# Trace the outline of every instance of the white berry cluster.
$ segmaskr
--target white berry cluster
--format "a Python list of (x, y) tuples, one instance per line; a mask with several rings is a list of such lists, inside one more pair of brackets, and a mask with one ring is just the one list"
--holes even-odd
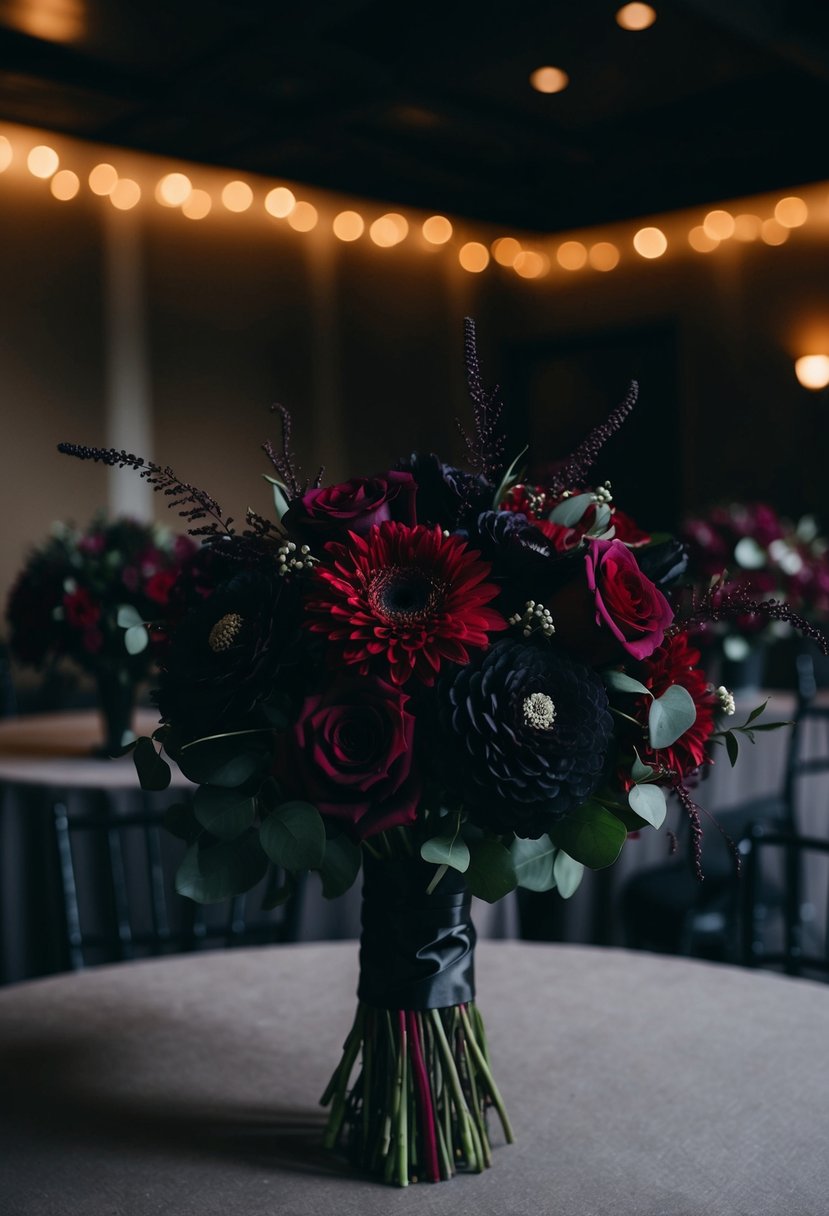
[(284, 575), (291, 571), (309, 569), (317, 563), (319, 559), (311, 555), (309, 546), (303, 545), (298, 548), (295, 542), (287, 542), (278, 548), (279, 574)]
[(509, 625), (522, 626), (523, 637), (529, 637), (534, 631), (541, 631), (544, 636), (550, 638), (555, 632), (555, 628), (550, 611), (542, 605), (532, 600), (526, 602), (524, 613), (517, 613), (509, 618)]

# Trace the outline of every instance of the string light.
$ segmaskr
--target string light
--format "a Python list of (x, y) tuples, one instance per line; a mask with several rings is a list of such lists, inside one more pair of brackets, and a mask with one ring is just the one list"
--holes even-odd
[(403, 216), (396, 213), (388, 213), (373, 221), (369, 230), (369, 234), (373, 242), (380, 247), (389, 248), (401, 242), (408, 233), (408, 223)]
[(654, 227), (645, 227), (637, 232), (633, 238), (633, 245), (637, 253), (641, 256), (648, 259), (654, 259), (663, 255), (667, 248), (667, 239), (661, 229)]
[(723, 209), (716, 209), (707, 213), (702, 226), (707, 236), (717, 241), (726, 240), (733, 236), (736, 224), (733, 216), (727, 211)]
[(708, 233), (703, 225), (699, 225), (692, 228), (688, 235), (688, 243), (696, 252), (705, 253), (711, 252), (719, 246), (719, 240)]
[(137, 182), (128, 178), (119, 178), (108, 197), (113, 206), (120, 210), (128, 210), (137, 205), (141, 198), (141, 189)]
[(515, 238), (507, 236), (496, 239), (491, 246), (494, 259), (499, 264), (506, 267), (513, 267), (517, 257), (522, 251), (521, 243)]
[(626, 4), (617, 11), (615, 19), (618, 25), (626, 31), (639, 32), (649, 28), (656, 20), (657, 14), (650, 4), (633, 2)]
[(447, 218), (441, 215), (435, 215), (428, 218), (423, 222), (422, 233), (425, 240), (434, 245), (442, 245), (449, 241), (453, 234), (453, 226)]
[(295, 230), (304, 233), (312, 230), (318, 222), (318, 211), (310, 202), (300, 200), (296, 203), (287, 217), (288, 224)]
[(212, 199), (208, 192), (201, 189), (193, 189), (182, 205), (181, 210), (185, 217), (192, 220), (199, 220), (206, 217), (212, 209)]
[(598, 242), (590, 247), (588, 254), (589, 265), (594, 269), (603, 272), (611, 271), (619, 264), (620, 256), (618, 248), (610, 242)]
[(365, 229), (365, 221), (356, 211), (347, 210), (338, 214), (331, 225), (335, 236), (342, 241), (349, 242), (356, 240), (362, 235)]
[(80, 179), (72, 170), (60, 170), (51, 178), (50, 187), (51, 192), (55, 198), (61, 201), (67, 201), (73, 198), (78, 194), (80, 187)]
[(11, 163), (13, 158), (13, 151), (10, 141), (4, 136), (0, 136), (0, 172), (5, 171)]
[(515, 258), (513, 268), (520, 277), (530, 279), (542, 277), (547, 274), (550, 268), (550, 260), (548, 256), (537, 251), (529, 250), (522, 250)]
[(794, 196), (788, 196), (778, 201), (774, 210), (774, 217), (778, 223), (787, 228), (793, 228), (802, 226), (808, 218), (808, 209), (804, 199)]
[(221, 199), (225, 208), (233, 213), (240, 213), (249, 209), (253, 201), (253, 192), (251, 188), (246, 182), (239, 180), (233, 180), (224, 186), (221, 193)]
[(27, 167), (33, 176), (44, 179), (51, 177), (58, 169), (60, 162), (57, 152), (52, 148), (46, 145), (38, 145), (29, 152), (27, 159)]
[(183, 205), (192, 193), (192, 185), (189, 178), (183, 173), (174, 172), (166, 175), (160, 179), (156, 187), (155, 194), (156, 200), (162, 205), (169, 207), (177, 207)]
[(735, 216), (734, 238), (739, 241), (745, 242), (754, 241), (760, 236), (762, 224), (760, 217), (749, 213), (742, 213)]
[(296, 198), (292, 191), (285, 187), (276, 187), (268, 192), (264, 201), (265, 210), (272, 216), (276, 218), (286, 218), (296, 206)]
[(784, 226), (775, 218), (772, 218), (762, 221), (760, 235), (763, 242), (771, 246), (777, 246), (781, 245), (787, 241), (790, 235), (790, 229)]
[(561, 68), (546, 65), (538, 68), (532, 72), (529, 79), (532, 87), (537, 91), (544, 94), (553, 94), (561, 92), (568, 87), (570, 81), (567, 73)]
[(584, 267), (587, 263), (588, 255), (586, 247), (580, 242), (574, 240), (570, 240), (561, 244), (556, 252), (556, 259), (561, 267), (569, 271), (575, 271)]
[(462, 268), (471, 273), (481, 273), (490, 262), (490, 253), (486, 246), (479, 242), (472, 241), (464, 244), (458, 252), (458, 261)]
[(108, 163), (100, 163), (91, 170), (88, 179), (89, 189), (98, 196), (107, 196), (111, 194), (117, 183), (118, 179), (117, 171), (114, 166)]

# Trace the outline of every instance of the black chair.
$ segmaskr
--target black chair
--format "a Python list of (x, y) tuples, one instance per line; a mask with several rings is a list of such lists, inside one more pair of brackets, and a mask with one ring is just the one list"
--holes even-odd
[[(801, 836), (792, 832), (776, 831), (761, 823), (750, 825), (739, 846), (743, 861), (741, 934), (743, 964), (750, 967), (764, 967), (780, 970), (787, 974), (829, 981), (829, 839)], [(765, 893), (771, 886), (782, 891), (783, 899), (772, 909)], [(816, 914), (819, 904), (825, 908), (822, 919)]]
[(216, 905), (199, 905), (175, 892), (174, 875), (186, 847), (163, 826), (164, 811), (152, 805), (152, 798), (142, 793), (140, 809), (118, 808), (108, 795), (96, 796), (92, 791), (79, 809), (69, 809), (68, 800), (54, 802), (53, 812), (64, 929), (63, 955), (66, 967), (75, 971), (94, 965), (205, 949), (296, 941), (302, 890), (301, 883), (287, 902), (269, 911), (262, 911), (262, 901), (282, 884), (283, 876), (274, 867), (259, 887), (246, 894)]
[[(740, 881), (734, 854), (751, 824), (762, 823), (779, 832), (796, 833), (798, 796), (803, 778), (820, 773), (829, 773), (829, 705), (818, 702), (814, 655), (808, 650), (796, 656), (796, 702), (780, 787), (761, 797), (753, 798), (715, 815), (720, 832), (712, 825), (705, 831), (702, 857), (703, 883), (694, 875), (689, 848), (681, 844), (681, 858), (640, 871), (627, 881), (620, 894), (620, 910), (626, 943), (630, 948), (732, 961), (740, 960)], [(777, 886), (764, 885), (761, 895), (769, 908), (780, 905), (786, 894)]]

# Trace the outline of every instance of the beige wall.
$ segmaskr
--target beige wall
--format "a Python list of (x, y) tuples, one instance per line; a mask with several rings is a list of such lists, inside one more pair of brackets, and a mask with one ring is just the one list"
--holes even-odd
[[(238, 519), (248, 505), (268, 512), (267, 462), (258, 445), (278, 432), (268, 406), (280, 400), (295, 414), (294, 450), (310, 476), (322, 461), (329, 479), (374, 472), (415, 447), (432, 448), (455, 458), (461, 455), (453, 418), (468, 415), (463, 379), (462, 317), (475, 315), (486, 380), (502, 379), (521, 344), (532, 338), (565, 337), (658, 322), (675, 324), (678, 344), (678, 391), (663, 409), (678, 413), (679, 448), (647, 456), (672, 462), (684, 505), (693, 506), (716, 492), (773, 497), (781, 508), (829, 515), (826, 466), (829, 404), (825, 394), (808, 394), (793, 380), (792, 357), (818, 339), (829, 352), (829, 217), (794, 233), (783, 248), (730, 242), (709, 255), (693, 254), (678, 234), (678, 252), (654, 263), (628, 256), (612, 274), (555, 272), (532, 282), (494, 264), (482, 276), (462, 272), (450, 251), (427, 252), (418, 235), (395, 249), (379, 250), (366, 240), (343, 246), (323, 227), (304, 235), (261, 214), (212, 216), (195, 224), (149, 200), (116, 220), (137, 227), (143, 253), (153, 456), (208, 490)], [(3, 600), (29, 545), (40, 540), (54, 519), (84, 521), (108, 500), (106, 471), (59, 456), (54, 446), (62, 440), (104, 445), (108, 437), (104, 311), (118, 303), (104, 298), (104, 210), (111, 204), (86, 193), (60, 204), (23, 167), (0, 174), (0, 384), (3, 436), (0, 448), (0, 594)], [(581, 237), (629, 239), (632, 226)], [(665, 217), (665, 228), (685, 232), (689, 218)], [(330, 215), (346, 201), (314, 196)], [(177, 522), (158, 499), (157, 518)], [(96, 152), (75, 153), (92, 165)], [(481, 240), (502, 234), (476, 231)]]

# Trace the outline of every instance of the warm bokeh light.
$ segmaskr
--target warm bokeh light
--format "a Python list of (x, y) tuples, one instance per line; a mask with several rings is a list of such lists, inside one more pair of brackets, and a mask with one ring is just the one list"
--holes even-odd
[(550, 260), (548, 256), (537, 251), (529, 250), (523, 250), (516, 256), (513, 266), (514, 271), (522, 278), (532, 279), (544, 276), (548, 273), (550, 266)]
[(408, 231), (408, 224), (404, 217), (396, 213), (388, 213), (375, 220), (370, 226), (369, 233), (373, 242), (380, 247), (385, 248), (394, 246), (404, 239)]
[(113, 165), (103, 162), (95, 166), (91, 171), (88, 178), (89, 187), (92, 193), (99, 196), (107, 196), (112, 192), (118, 180), (117, 171)]
[(13, 151), (10, 141), (4, 136), (0, 136), (0, 172), (5, 171), (11, 163), (13, 158)]
[(50, 184), (51, 192), (55, 198), (61, 201), (67, 201), (77, 196), (80, 186), (80, 181), (77, 174), (69, 170), (61, 170), (52, 177)]
[(221, 200), (225, 208), (234, 213), (240, 213), (249, 209), (253, 201), (253, 192), (251, 188), (246, 182), (239, 180), (233, 180), (224, 186), (221, 193)]
[(458, 257), (459, 263), (464, 270), (473, 273), (480, 273), (486, 268), (490, 260), (489, 250), (481, 242), (466, 242), (458, 251)]
[(598, 242), (589, 248), (588, 260), (591, 267), (596, 270), (604, 272), (612, 270), (620, 263), (620, 253), (617, 247), (611, 242)]
[(667, 240), (664, 233), (657, 227), (645, 227), (637, 232), (633, 238), (633, 247), (639, 255), (648, 259), (654, 259), (663, 255), (667, 248)]
[(804, 387), (815, 390), (825, 388), (829, 383), (829, 355), (823, 354), (815, 354), (798, 357), (795, 362), (795, 373), (800, 384)]
[(691, 229), (688, 234), (688, 241), (691, 246), (696, 252), (705, 253), (711, 252), (718, 247), (719, 241), (717, 238), (710, 236), (702, 225), (698, 225)]
[(57, 152), (52, 148), (46, 145), (38, 145), (29, 152), (27, 160), (28, 169), (33, 176), (44, 179), (51, 177), (57, 171), (60, 162)]
[(350, 242), (358, 239), (363, 233), (365, 229), (365, 222), (360, 214), (352, 210), (347, 210), (338, 214), (333, 220), (332, 229), (336, 237), (345, 242)]
[(155, 191), (155, 198), (162, 205), (169, 207), (177, 207), (186, 202), (192, 191), (192, 185), (190, 179), (183, 173), (173, 172), (162, 177), (157, 184)]
[(562, 243), (556, 251), (556, 259), (562, 268), (570, 271), (574, 271), (583, 268), (587, 262), (587, 249), (582, 243), (574, 240), (570, 240)]
[(709, 237), (719, 241), (729, 239), (734, 235), (735, 227), (735, 219), (728, 211), (721, 209), (715, 209), (706, 214), (702, 227)]
[(760, 217), (749, 213), (742, 213), (735, 216), (734, 237), (736, 240), (746, 242), (756, 240), (760, 235), (762, 224)]
[(777, 246), (781, 245), (787, 241), (790, 235), (790, 229), (785, 227), (772, 217), (762, 222), (760, 235), (763, 242), (771, 246)]
[(210, 212), (212, 208), (212, 198), (207, 191), (200, 189), (193, 189), (182, 205), (182, 212), (188, 219), (197, 220), (205, 218)]
[(802, 198), (795, 196), (788, 196), (778, 201), (774, 209), (774, 217), (778, 223), (787, 228), (795, 228), (804, 224), (808, 217), (808, 206)]
[(563, 91), (569, 84), (569, 76), (565, 71), (557, 67), (547, 65), (538, 68), (530, 74), (530, 83), (535, 90), (544, 94), (554, 94)]
[(265, 198), (264, 205), (266, 212), (276, 218), (286, 218), (296, 206), (296, 198), (292, 191), (285, 187), (276, 187), (268, 192)]
[(656, 20), (657, 14), (653, 7), (645, 3), (627, 3), (616, 12), (616, 22), (624, 30), (636, 32), (649, 28)]
[(137, 182), (128, 178), (119, 178), (115, 186), (108, 196), (113, 206), (120, 210), (128, 210), (137, 205), (141, 197), (141, 189)]
[(451, 239), (453, 232), (453, 226), (447, 218), (441, 215), (434, 215), (424, 221), (422, 227), (422, 233), (425, 240), (434, 245), (444, 244)]
[(88, 20), (85, 3), (81, 0), (12, 0), (11, 4), (4, 4), (4, 23), (34, 38), (51, 42), (68, 43), (81, 38), (86, 31)]
[(297, 201), (287, 218), (289, 225), (298, 232), (310, 232), (316, 225), (319, 219), (317, 209), (308, 201)]
[(517, 256), (521, 253), (522, 249), (521, 243), (515, 238), (507, 236), (495, 239), (491, 246), (494, 259), (499, 264), (506, 267), (512, 267)]

